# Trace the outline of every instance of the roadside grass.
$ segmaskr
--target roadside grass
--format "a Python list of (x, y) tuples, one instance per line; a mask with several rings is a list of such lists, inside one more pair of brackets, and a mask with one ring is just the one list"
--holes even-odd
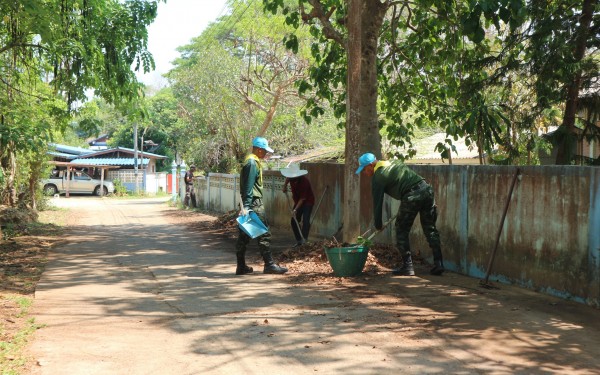
[(119, 194), (113, 194), (108, 196), (108, 198), (117, 199), (121, 199), (125, 200), (129, 199), (150, 198), (158, 198), (171, 196), (171, 194), (169, 193), (163, 192), (159, 192), (152, 194), (147, 193), (143, 192), (139, 192), (137, 193), (128, 191), (128, 192), (123, 193)]
[[(28, 317), (29, 309), (34, 301), (31, 297), (18, 295), (0, 295), (0, 303), (2, 304), (3, 318), (0, 324), (0, 367), (2, 375), (18, 375), (23, 373), (29, 364), (30, 360), (26, 355), (24, 350), (31, 336), (37, 329), (42, 328), (42, 325), (36, 324), (34, 318)], [(7, 317), (7, 312), (10, 312)]]
[(0, 375), (19, 375), (28, 373), (34, 359), (28, 357), (26, 353), (26, 347), (34, 332), (41, 327), (29, 313), (36, 287), (41, 277), (48, 259), (48, 252), (51, 247), (63, 240), (64, 227), (69, 223), (69, 210), (46, 204), (40, 213), (36, 222), (12, 226), (9, 235), (0, 240)]

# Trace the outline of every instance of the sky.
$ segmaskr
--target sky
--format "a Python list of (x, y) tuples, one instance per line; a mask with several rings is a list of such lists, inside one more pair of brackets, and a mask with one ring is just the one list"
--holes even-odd
[(225, 12), (226, 0), (167, 0), (166, 4), (162, 1), (158, 6), (158, 14), (154, 22), (148, 28), (148, 47), (154, 58), (157, 70), (147, 74), (137, 74), (138, 80), (149, 86), (162, 87), (167, 82), (160, 76), (166, 73), (173, 67), (171, 62), (180, 56), (175, 48), (188, 44), (192, 38), (200, 35), (207, 26)]

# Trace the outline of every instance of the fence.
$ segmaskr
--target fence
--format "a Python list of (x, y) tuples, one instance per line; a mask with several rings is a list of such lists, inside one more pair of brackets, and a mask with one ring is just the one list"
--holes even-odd
[[(147, 173), (145, 175), (145, 193), (155, 194), (161, 192), (167, 192), (167, 172)], [(110, 170), (107, 174), (107, 179), (111, 181), (115, 179), (119, 179), (127, 189), (127, 190), (132, 192), (136, 190), (136, 179), (134, 170)], [(138, 171), (137, 178), (137, 185), (140, 190), (144, 190), (144, 175), (143, 171)]]
[[(516, 284), (550, 294), (600, 307), (600, 169), (593, 167), (565, 166), (529, 166), (520, 168), (521, 172), (516, 184), (499, 241), (498, 250), (490, 280)], [(412, 165), (411, 167), (433, 185), (439, 210), (438, 227), (441, 235), (446, 269), (479, 278), (484, 277), (516, 168), (508, 166), (448, 166)], [(307, 169), (317, 201), (323, 196), (323, 201), (316, 214), (311, 231), (312, 237), (330, 237), (342, 226), (343, 178), (343, 165), (305, 163), (302, 168)], [(198, 204), (207, 209), (222, 212), (234, 209), (239, 201), (239, 179), (237, 175), (212, 174), (199, 178), (196, 185)], [(273, 225), (285, 227), (289, 226), (289, 206), (281, 190), (284, 179), (278, 171), (264, 171), (264, 201), (269, 222)], [(370, 207), (358, 213), (364, 230), (372, 224), (370, 181), (361, 181), (361, 207)], [(413, 251), (431, 260), (431, 253), (417, 220), (410, 235)], [(399, 202), (386, 196), (384, 208), (384, 220), (397, 212)], [(391, 225), (376, 239), (381, 242), (395, 243), (395, 234)]]

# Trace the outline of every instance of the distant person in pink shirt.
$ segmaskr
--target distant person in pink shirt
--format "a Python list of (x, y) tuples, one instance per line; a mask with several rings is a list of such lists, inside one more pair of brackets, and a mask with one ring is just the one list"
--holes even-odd
[(305, 175), (309, 172), (300, 168), (298, 163), (290, 163), (287, 168), (280, 169), (282, 174), (286, 178), (282, 191), (287, 194), (288, 183), (291, 188), (293, 201), (291, 225), (296, 241), (295, 247), (300, 246), (308, 240), (311, 225), (310, 222), (311, 215), (315, 200), (312, 188), (309, 180)]

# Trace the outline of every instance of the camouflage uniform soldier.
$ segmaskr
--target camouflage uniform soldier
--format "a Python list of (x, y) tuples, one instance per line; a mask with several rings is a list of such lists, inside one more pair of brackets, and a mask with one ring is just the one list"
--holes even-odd
[[(243, 214), (250, 210), (254, 211), (268, 228), (268, 226), (262, 201), (263, 193), (263, 185), (261, 160), (265, 157), (268, 152), (273, 152), (265, 138), (257, 137), (253, 141), (253, 152), (246, 157), (240, 173), (241, 197), (242, 198)], [(270, 230), (257, 238), (259, 249), (265, 263), (263, 272), (267, 274), (282, 274), (287, 272), (287, 268), (277, 265), (273, 260), (270, 248), (271, 236)], [(245, 260), (246, 247), (251, 238), (239, 228), (239, 234), (236, 246), (237, 265), (236, 272), (237, 276), (254, 272), (252, 268), (246, 265)]]
[(439, 233), (436, 228), (437, 210), (435, 204), (433, 189), (424, 179), (400, 161), (378, 161), (372, 153), (365, 153), (359, 159), (359, 167), (355, 174), (363, 173), (372, 178), (372, 194), (373, 198), (375, 229), (382, 230), (382, 212), (384, 195), (387, 194), (401, 202), (395, 225), (396, 227), (397, 248), (400, 253), (403, 262), (402, 266), (393, 270), (395, 275), (410, 276), (415, 275), (412, 260), (412, 255), (409, 242), (409, 234), (415, 218), (419, 213), (422, 229), (433, 252), (434, 266), (429, 272), (433, 275), (441, 275), (444, 271)]

